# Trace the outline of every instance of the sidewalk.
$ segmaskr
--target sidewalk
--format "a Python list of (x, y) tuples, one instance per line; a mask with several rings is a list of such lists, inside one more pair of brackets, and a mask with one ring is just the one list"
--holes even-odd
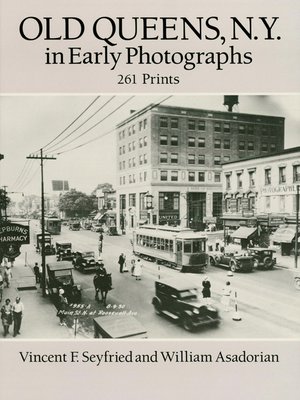
[[(4, 288), (1, 306), (5, 303), (5, 299), (10, 298), (12, 304), (16, 297), (20, 297), (25, 309), (21, 327), (21, 334), (14, 338), (12, 335), (13, 329), (13, 324), (10, 328), (10, 333), (6, 339), (18, 340), (29, 339), (69, 339), (73, 338), (73, 333), (71, 329), (64, 326), (60, 326), (58, 317), (56, 315), (56, 309), (48, 297), (43, 297), (41, 288), (39, 284), (35, 284), (35, 278), (32, 269), (33, 265), (25, 266), (25, 261), (21, 254), (16, 260), (12, 272), (13, 277), (9, 288)], [(0, 338), (4, 339), (2, 335), (3, 328), (1, 323), (1, 331)], [(1, 270), (5, 268), (2, 265)]]

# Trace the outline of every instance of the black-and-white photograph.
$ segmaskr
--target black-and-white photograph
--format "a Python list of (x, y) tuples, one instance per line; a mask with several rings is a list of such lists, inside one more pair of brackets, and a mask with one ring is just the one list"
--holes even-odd
[(277, 94), (160, 95), (109, 94), (100, 95), (1, 95), (0, 101), (0, 259), (1, 339), (124, 339), (295, 339), (299, 337), (300, 281), (299, 263), (300, 243), (299, 211), (300, 181), (300, 94)]

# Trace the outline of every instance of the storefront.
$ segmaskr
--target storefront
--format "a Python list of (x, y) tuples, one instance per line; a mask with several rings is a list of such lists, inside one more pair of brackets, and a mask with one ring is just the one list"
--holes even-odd
[[(295, 247), (296, 225), (286, 225), (278, 228), (271, 237), (271, 241), (275, 244), (280, 244), (281, 248), (281, 253), (283, 256), (286, 255), (290, 255), (294, 253)], [(298, 235), (298, 243), (300, 242), (299, 233)]]
[(257, 235), (257, 229), (256, 227), (252, 227), (240, 226), (236, 231), (232, 233), (231, 238), (240, 240), (241, 248), (243, 249), (247, 249), (247, 247), (251, 244), (253, 244), (251, 242), (256, 239)]

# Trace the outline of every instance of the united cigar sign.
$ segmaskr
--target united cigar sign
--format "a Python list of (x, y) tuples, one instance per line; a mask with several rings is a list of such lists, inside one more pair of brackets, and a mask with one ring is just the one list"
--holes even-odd
[(30, 231), (29, 226), (25, 226), (20, 224), (10, 223), (0, 224), (0, 253), (5, 256), (9, 258), (13, 258), (17, 257), (20, 253), (20, 246), (23, 244), (30, 244)]

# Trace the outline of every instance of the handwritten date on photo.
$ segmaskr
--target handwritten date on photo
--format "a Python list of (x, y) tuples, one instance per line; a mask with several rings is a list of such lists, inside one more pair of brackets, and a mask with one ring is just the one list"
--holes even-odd
[(173, 75), (165, 76), (161, 76), (160, 74), (152, 75), (151, 75), (147, 73), (140, 74), (142, 75), (130, 74), (125, 75), (123, 74), (117, 74), (118, 80), (117, 84), (122, 85), (133, 85), (137, 84), (150, 85), (176, 85), (180, 83), (180, 79), (179, 76), (171, 76)]

